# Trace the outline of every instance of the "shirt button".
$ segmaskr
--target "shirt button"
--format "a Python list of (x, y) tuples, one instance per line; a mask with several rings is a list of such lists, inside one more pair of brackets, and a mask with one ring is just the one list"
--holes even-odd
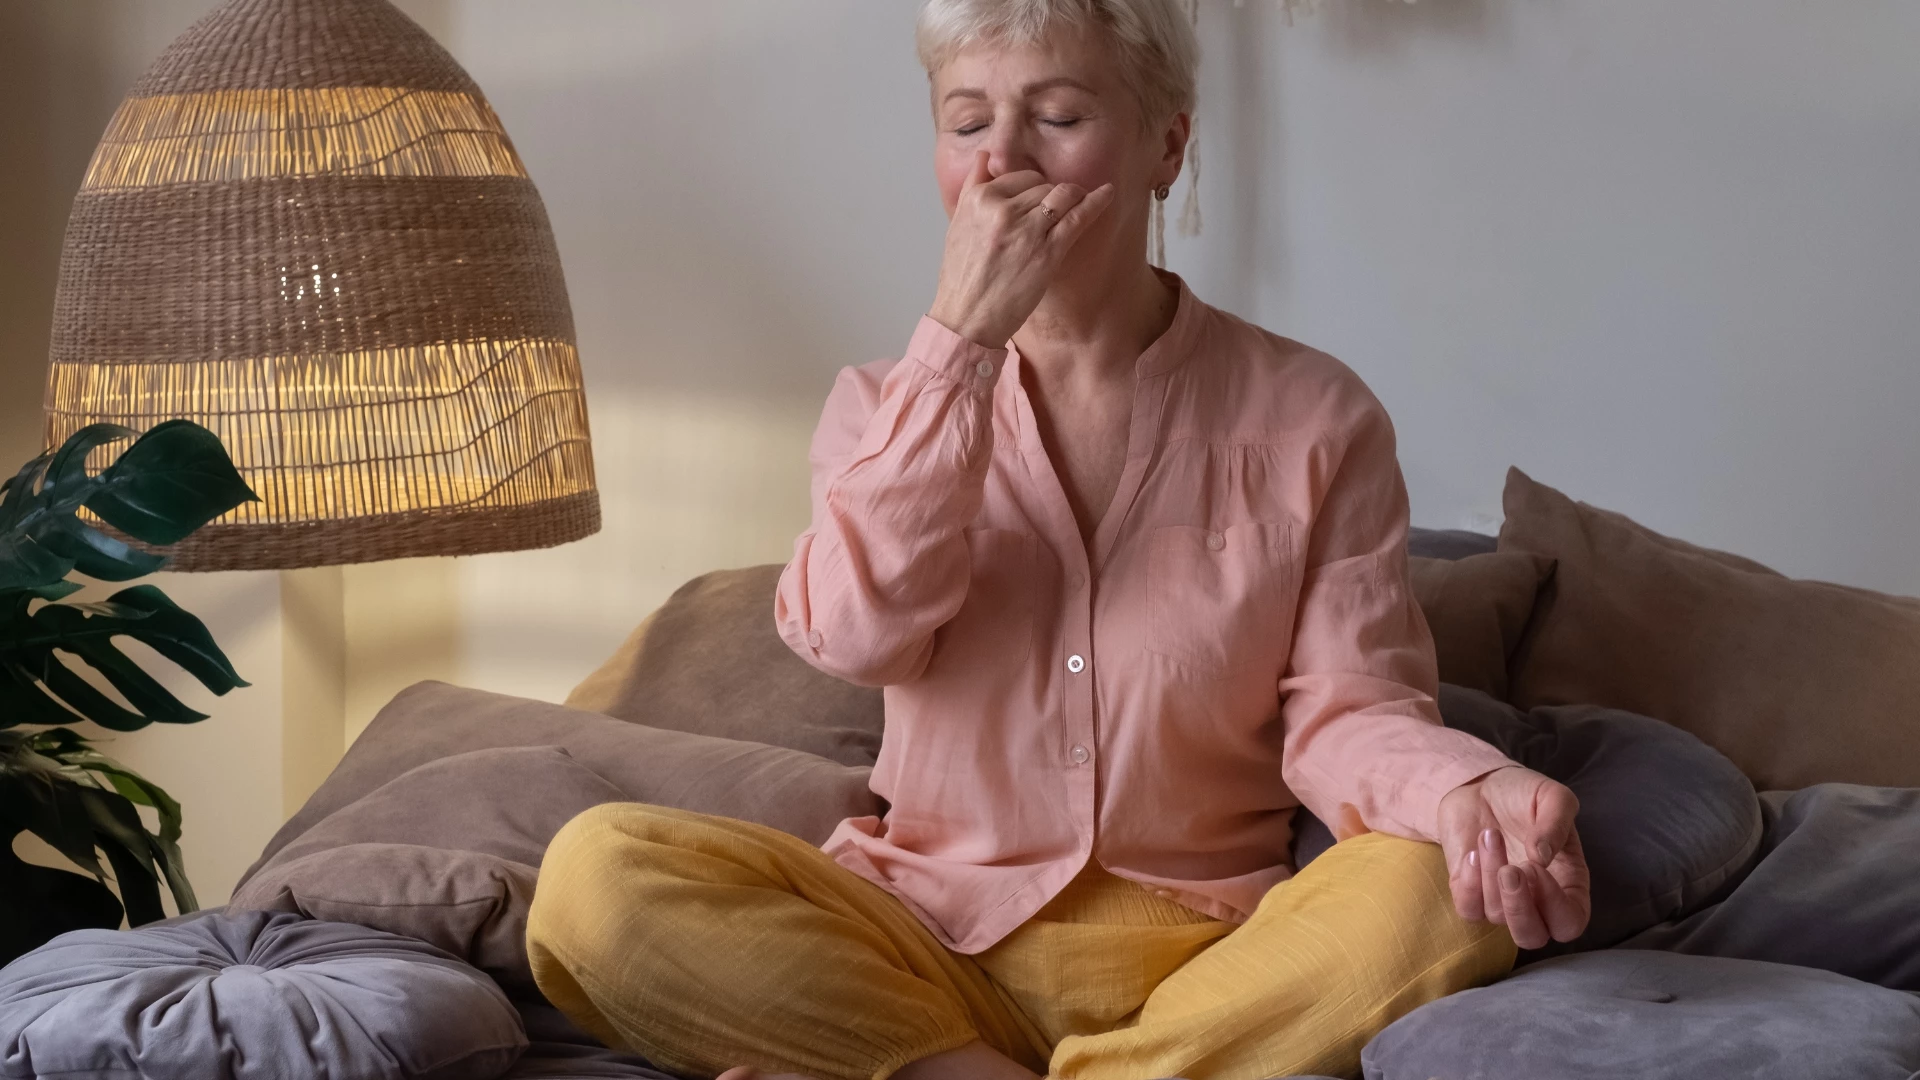
[(1223, 550), (1225, 543), (1224, 538), (1221, 534), (1210, 532), (1206, 538), (1206, 544), (1209, 549), (1215, 551)]
[(806, 639), (809, 646), (816, 649), (822, 646), (823, 640), (823, 636), (816, 630), (807, 632)]
[(1068, 578), (1068, 586), (1070, 591), (1078, 592), (1084, 586), (1085, 582), (1083, 577), (1076, 572)]
[(986, 378), (991, 377), (994, 371), (993, 365), (990, 361), (982, 360), (976, 366), (977, 374), (982, 378)]
[(1085, 666), (1085, 661), (1080, 655), (1076, 654), (1069, 657), (1067, 661), (1067, 666), (1069, 671), (1076, 674), (1082, 672)]
[(1088, 750), (1084, 746), (1076, 745), (1071, 748), (1070, 755), (1076, 764), (1085, 764), (1089, 759), (1090, 755)]

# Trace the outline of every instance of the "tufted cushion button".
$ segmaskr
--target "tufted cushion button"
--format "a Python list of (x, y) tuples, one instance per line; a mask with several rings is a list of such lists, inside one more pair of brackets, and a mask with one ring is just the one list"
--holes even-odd
[(359, 1080), (491, 1080), (505, 1072), (528, 1046), (521, 1020), (500, 989), (485, 974), (422, 941), (359, 926), (267, 912), (211, 912), (176, 922), (127, 931), (86, 930), (63, 935), (0, 970), (0, 1078), (137, 1076), (151, 1080), (283, 1080), (290, 1077), (353, 1077)]

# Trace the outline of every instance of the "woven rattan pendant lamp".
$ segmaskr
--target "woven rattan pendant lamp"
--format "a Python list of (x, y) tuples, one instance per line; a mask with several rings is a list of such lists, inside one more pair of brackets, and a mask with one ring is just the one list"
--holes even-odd
[(215, 430), (262, 501), (244, 506), (172, 548), (174, 570), (275, 569), (552, 546), (597, 532), (600, 522), (574, 328), (554, 238), (542, 201), (494, 112), (467, 73), (428, 34), (385, 0), (231, 0), (190, 29), (163, 54), (118, 110), (96, 152), (72, 212), (60, 274), (46, 406), (49, 445), (96, 420), (140, 429), (180, 416)]

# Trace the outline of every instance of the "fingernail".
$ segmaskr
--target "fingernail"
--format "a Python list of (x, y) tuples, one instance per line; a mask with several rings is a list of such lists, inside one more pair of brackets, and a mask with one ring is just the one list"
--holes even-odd
[(1521, 877), (1517, 868), (1510, 865), (1502, 868), (1498, 876), (1501, 888), (1506, 891), (1518, 891), (1521, 885)]
[(1480, 835), (1480, 845), (1490, 850), (1494, 847), (1495, 835), (1494, 830), (1489, 828), (1482, 831)]
[(1477, 869), (1480, 865), (1479, 858), (1479, 853), (1477, 849), (1468, 851), (1467, 862), (1469, 866)]
[(1545, 840), (1539, 842), (1536, 849), (1542, 866), (1551, 863), (1554, 854), (1552, 848)]

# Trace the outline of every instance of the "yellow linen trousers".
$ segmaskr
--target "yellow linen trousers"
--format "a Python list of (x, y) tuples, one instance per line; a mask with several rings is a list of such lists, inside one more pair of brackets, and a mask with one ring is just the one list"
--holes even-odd
[(1506, 929), (1456, 916), (1439, 847), (1372, 833), (1342, 842), (1269, 892), (1244, 926), (1211, 919), (1092, 864), (1060, 895), (994, 947), (972, 957), (945, 949), (900, 901), (796, 837), (752, 823), (648, 805), (608, 803), (579, 815), (555, 837), (543, 862), (529, 918), (527, 946), (538, 987), (554, 1005), (609, 1045), (630, 1050), (673, 1072), (710, 1077), (737, 1064), (834, 1080), (883, 1080), (910, 1062), (979, 1040), (1034, 1071), (1072, 1080), (1256, 1080), (1299, 1073), (1358, 1074), (1361, 1046), (1392, 1021), (1429, 1000), (1497, 979), (1511, 969), (1516, 950)]

